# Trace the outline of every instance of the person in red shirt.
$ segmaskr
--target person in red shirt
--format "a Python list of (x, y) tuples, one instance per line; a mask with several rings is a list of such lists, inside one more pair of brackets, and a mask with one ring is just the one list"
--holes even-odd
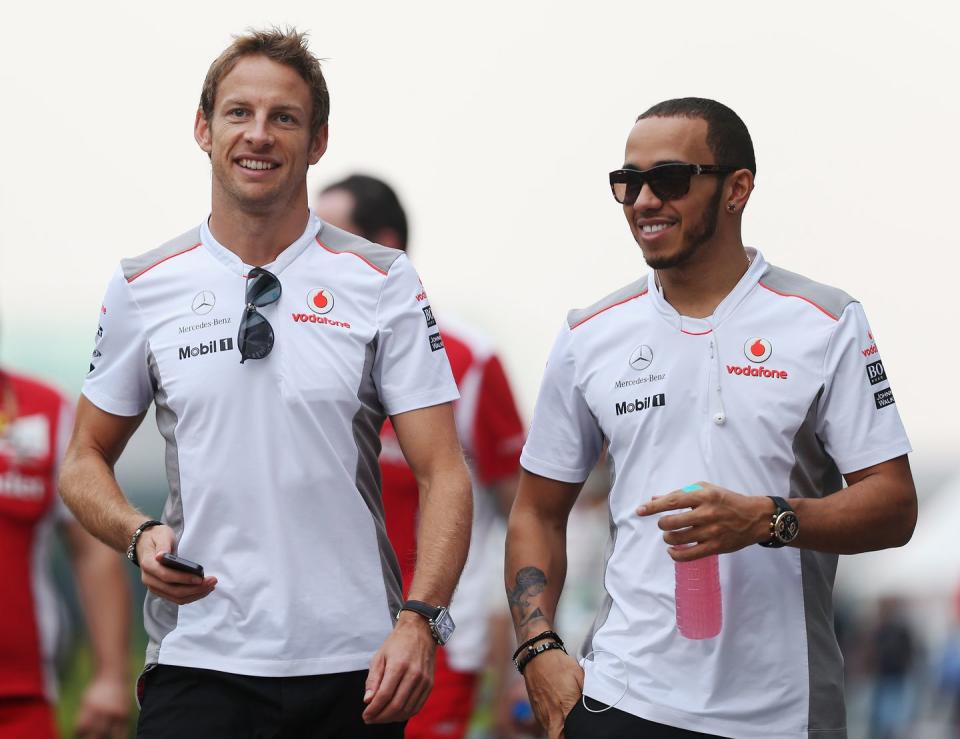
[(49, 739), (57, 736), (53, 707), (55, 697), (54, 650), (57, 634), (58, 601), (49, 578), (49, 545), (54, 528), (64, 534), (93, 648), (96, 671), (84, 694), (74, 729), (76, 738), (112, 738), (127, 737), (131, 696), (128, 686), (129, 593), (120, 558), (84, 530), (68, 513), (56, 492), (56, 474), (69, 435), (72, 418), (72, 407), (58, 391), (36, 380), (0, 369), (0, 605), (0, 736), (9, 739)]
[[(479, 677), (489, 652), (490, 601), (492, 569), (497, 558), (490, 555), (501, 542), (492, 541), (494, 518), (508, 512), (516, 490), (519, 454), (524, 440), (524, 428), (504, 369), (490, 342), (474, 329), (450, 318), (438, 319), (425, 307), (424, 320), (439, 327), (461, 398), (454, 404), (458, 433), (474, 479), (474, 518), (471, 549), (450, 609), (458, 628), (452, 641), (437, 652), (435, 687), (423, 709), (408, 722), (405, 736), (420, 739), (464, 736), (473, 707)], [(380, 179), (356, 173), (323, 189), (313, 206), (320, 219), (382, 245), (406, 251), (408, 234), (406, 214), (393, 189)], [(417, 553), (418, 490), (416, 481), (404, 459), (389, 419), (382, 429), (380, 462), (387, 533), (399, 559), (405, 593), (410, 585)]]

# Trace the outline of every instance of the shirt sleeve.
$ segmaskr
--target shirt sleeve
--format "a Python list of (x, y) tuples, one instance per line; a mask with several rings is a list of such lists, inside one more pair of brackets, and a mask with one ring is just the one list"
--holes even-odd
[(100, 318), (89, 370), (81, 392), (95, 405), (106, 412), (122, 416), (135, 416), (147, 409), (154, 395), (147, 365), (147, 343), (141, 313), (119, 266), (108, 286), (100, 312)]
[(528, 471), (548, 478), (570, 483), (581, 483), (586, 479), (598, 460), (602, 446), (603, 436), (577, 382), (575, 363), (571, 345), (572, 335), (565, 324), (551, 351), (541, 386), (530, 431), (520, 459), (521, 466)]
[(524, 431), (515, 400), (501, 362), (492, 354), (483, 365), (479, 382), (479, 394), (472, 438), (476, 474), (481, 483), (490, 484), (510, 476), (517, 472), (520, 452), (524, 441)]
[(817, 434), (843, 474), (860, 470), (911, 452), (911, 447), (897, 409), (892, 391), (864, 312), (859, 303), (850, 303), (843, 312), (826, 349), (824, 369), (825, 383), (819, 406)]
[(391, 266), (382, 289), (377, 309), (379, 330), (377, 350), (374, 362), (373, 375), (384, 409), (391, 415), (455, 400), (459, 397), (441, 337), (420, 280), (406, 256), (402, 254)]

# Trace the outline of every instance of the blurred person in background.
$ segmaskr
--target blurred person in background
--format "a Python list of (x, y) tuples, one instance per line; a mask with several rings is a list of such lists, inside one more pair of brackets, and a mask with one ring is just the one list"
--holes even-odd
[[(461, 396), (454, 404), (457, 429), (473, 477), (474, 515), (470, 552), (450, 608), (457, 618), (457, 633), (450, 643), (438, 650), (434, 689), (423, 708), (407, 725), (406, 736), (412, 739), (436, 739), (464, 736), (474, 706), (480, 677), (493, 636), (490, 628), (491, 606), (489, 581), (504, 540), (493, 533), (494, 518), (507, 516), (516, 490), (519, 454), (525, 436), (516, 403), (502, 365), (489, 340), (473, 328), (446, 317), (436, 318), (422, 293), (419, 297), (427, 326), (440, 331)], [(323, 221), (377, 243), (407, 252), (408, 218), (394, 190), (385, 181), (357, 173), (326, 187), (316, 197), (313, 210)], [(382, 429), (380, 462), (387, 532), (400, 561), (405, 593), (411, 585), (417, 551), (418, 494), (416, 478), (404, 459), (394, 427), (388, 420)]]
[[(605, 594), (602, 580), (607, 546), (610, 534), (607, 501), (611, 483), (608, 457), (605, 451), (585, 482), (576, 502), (571, 510), (567, 525), (567, 567), (563, 590), (555, 614), (556, 628), (570, 645), (583, 645), (590, 633), (597, 611), (601, 607)], [(494, 738), (499, 739), (516, 739), (542, 736), (542, 731), (534, 716), (522, 677), (517, 671), (513, 662), (505, 659), (516, 647), (509, 604), (502, 598), (504, 561), (500, 554), (496, 592), (490, 592), (500, 606), (494, 609), (510, 639), (490, 655), (495, 659), (496, 679), (494, 686)]]
[[(322, 72), (302, 33), (274, 28), (242, 34), (213, 62), (204, 81), (193, 134), (212, 164), (211, 213), (202, 223), (150, 252), (122, 260), (107, 288), (95, 355), (78, 405), (77, 420), (60, 477), (62, 496), (85, 527), (139, 565), (146, 588), (145, 627), (149, 636), (145, 670), (138, 684), (141, 702), (138, 734), (144, 737), (397, 737), (432, 689), (435, 649), (454, 632), (447, 608), (468, 551), (471, 514), (470, 482), (457, 438), (451, 403), (458, 395), (441, 339), (425, 324), (420, 280), (404, 255), (320, 222), (308, 209), (306, 175), (327, 149), (329, 98)], [(377, 462), (379, 428), (388, 414), (419, 485), (421, 518), (420, 547), (408, 601), (403, 600), (398, 565), (385, 535)], [(114, 464), (152, 402), (164, 438), (170, 491), (161, 521), (148, 519), (130, 504), (113, 475)]]
[(953, 599), (953, 617), (949, 632), (940, 649), (936, 664), (936, 683), (942, 697), (946, 699), (947, 703), (948, 724), (952, 729), (954, 737), (960, 737), (960, 588), (956, 589)]
[(43, 739), (57, 736), (53, 707), (56, 699), (55, 651), (60, 627), (58, 600), (50, 576), (51, 537), (56, 532), (63, 536), (76, 583), (92, 649), (94, 674), (83, 695), (74, 728), (75, 737), (114, 739), (127, 736), (131, 697), (128, 680), (129, 598), (128, 587), (120, 557), (82, 528), (65, 507), (56, 492), (56, 476), (68, 439), (73, 416), (71, 405), (59, 391), (40, 381), (0, 368), (0, 593), (0, 735), (6, 739)]
[[(627, 139), (624, 167), (610, 173), (611, 189), (651, 272), (586, 309), (570, 311), (551, 352), (521, 463), (521, 481), (508, 526), (506, 584), (521, 650), (518, 659), (536, 715), (552, 737), (734, 737), (741, 739), (846, 737), (842, 659), (833, 630), (831, 601), (838, 555), (904, 545), (911, 537), (917, 516), (916, 493), (906, 454), (911, 450), (861, 304), (845, 293), (767, 263), (760, 251), (742, 245), (741, 222), (757, 173), (752, 141), (743, 121), (725, 105), (699, 97), (658, 103), (638, 118)], [(564, 579), (566, 518), (606, 440), (615, 477), (609, 500), (612, 540), (603, 581), (608, 593), (585, 650), (595, 655), (582, 666), (565, 652), (552, 624)], [(720, 569), (717, 599), (702, 616), (703, 630), (680, 632), (677, 574), (695, 562)]]
[(887, 597), (880, 600), (877, 606), (876, 623), (867, 635), (864, 646), (866, 650), (864, 665), (872, 683), (871, 688), (869, 723), (871, 739), (907, 739), (914, 714), (915, 694), (913, 680), (918, 659), (919, 643), (905, 612), (904, 603), (895, 597)]

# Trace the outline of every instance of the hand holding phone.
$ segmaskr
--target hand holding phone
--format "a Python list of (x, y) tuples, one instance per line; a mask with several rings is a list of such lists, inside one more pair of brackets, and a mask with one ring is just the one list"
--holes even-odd
[(162, 564), (173, 569), (202, 577), (204, 577), (204, 569), (200, 564), (168, 552), (161, 555), (161, 560)]

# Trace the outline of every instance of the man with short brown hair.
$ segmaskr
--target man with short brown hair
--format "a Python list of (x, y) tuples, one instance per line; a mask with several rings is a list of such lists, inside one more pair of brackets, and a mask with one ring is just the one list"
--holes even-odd
[[(97, 342), (61, 479), (62, 495), (84, 525), (139, 566), (149, 592), (144, 611), (148, 635), (147, 666), (139, 685), (142, 703), (139, 734), (145, 737), (217, 736), (396, 737), (430, 694), (436, 645), (448, 639), (454, 626), (447, 609), (469, 545), (471, 494), (450, 404), (458, 396), (441, 338), (424, 320), (425, 292), (406, 256), (321, 223), (307, 209), (306, 173), (328, 146), (326, 85), (301, 33), (273, 30), (242, 35), (212, 66), (195, 120), (195, 140), (212, 161), (212, 209), (208, 220), (155, 250), (121, 262), (103, 300)], [(386, 538), (377, 464), (379, 429), (389, 415), (420, 486), (422, 547), (408, 601), (402, 599), (398, 564)], [(170, 492), (161, 523), (133, 509), (118, 487), (111, 468), (153, 401), (165, 446)]]

